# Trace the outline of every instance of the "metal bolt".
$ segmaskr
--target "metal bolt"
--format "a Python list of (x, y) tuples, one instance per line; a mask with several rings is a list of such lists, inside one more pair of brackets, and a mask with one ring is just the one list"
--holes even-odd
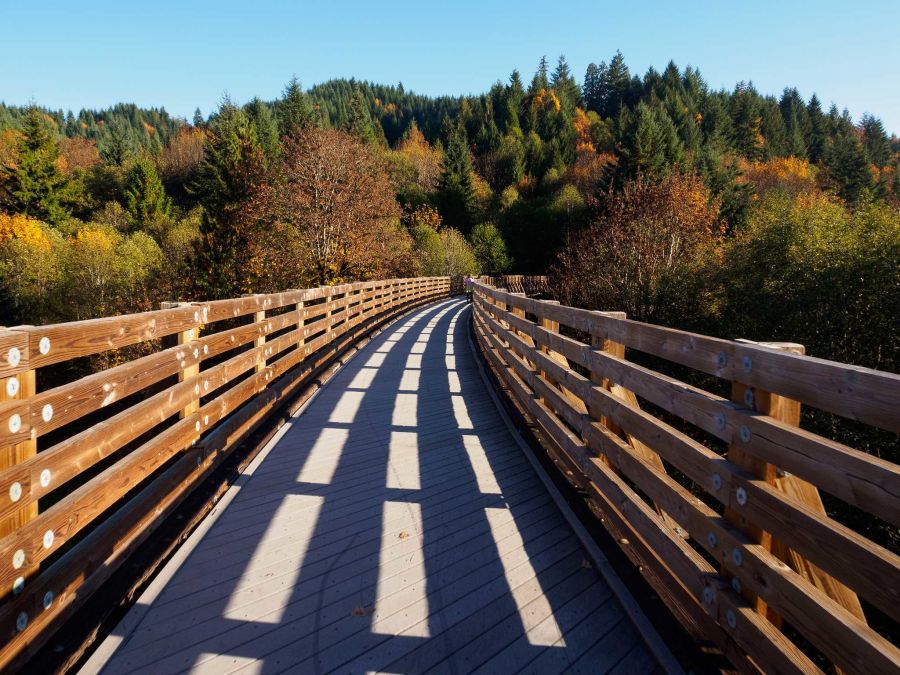
[(719, 352), (717, 361), (719, 369), (724, 368), (727, 363), (727, 355), (723, 352)]
[(742, 425), (740, 429), (740, 437), (743, 442), (748, 443), (751, 438), (751, 433), (749, 429), (746, 425)]
[(194, 314), (194, 320), (195, 322), (199, 322), (199, 318), (200, 316), (198, 311), (195, 311)]
[(739, 548), (735, 548), (732, 553), (732, 557), (733, 561), (736, 566), (741, 566), (743, 561), (743, 557), (742, 552)]
[(43, 537), (43, 545), (45, 549), (50, 549), (53, 545), (55, 537), (53, 530), (47, 530)]
[(708, 586), (704, 588), (703, 595), (703, 599), (706, 604), (711, 605), (715, 598), (715, 592), (712, 587)]
[(14, 553), (12, 562), (14, 569), (20, 569), (23, 565), (25, 561), (25, 553), (23, 549), (19, 549)]
[(201, 429), (201, 424), (199, 420), (198, 419), (195, 423), (195, 431), (199, 432)]
[(716, 422), (717, 426), (720, 430), (724, 430), (726, 425), (726, 417), (723, 412), (716, 415)]
[(44, 469), (41, 473), (39, 479), (41, 486), (45, 488), (49, 486), (51, 479), (52, 475), (50, 469)]
[(754, 395), (753, 390), (748, 388), (744, 393), (744, 402), (747, 407), (752, 408), (754, 405)]
[(11, 367), (17, 367), (21, 360), (21, 354), (20, 350), (16, 347), (9, 348), (7, 359), (8, 362)]
[(20, 632), (24, 631), (28, 624), (28, 615), (24, 612), (20, 612), (17, 617), (16, 624), (17, 631)]
[(10, 432), (14, 434), (19, 432), (21, 428), (21, 418), (19, 414), (13, 414), (9, 419), (8, 427)]
[(742, 589), (742, 582), (736, 577), (731, 580), (731, 587), (735, 592), (740, 593)]
[(42, 603), (45, 610), (49, 609), (52, 605), (54, 599), (54, 595), (52, 591), (48, 591), (44, 594)]
[(12, 587), (12, 591), (14, 595), (19, 595), (23, 590), (25, 585), (25, 581), (24, 577), (20, 576), (14, 580)]
[(715, 533), (711, 531), (708, 535), (708, 543), (711, 548), (715, 548), (717, 544), (717, 537)]
[(722, 485), (722, 481), (721, 477), (719, 473), (714, 473), (712, 476), (712, 482), (714, 489), (718, 491)]
[(52, 419), (54, 411), (52, 404), (45, 404), (42, 409), (42, 418), (45, 423), (49, 423)]
[(739, 487), (736, 491), (736, 498), (738, 503), (742, 506), (746, 505), (747, 501), (747, 494), (745, 488)]
[(742, 357), (742, 363), (743, 367), (746, 372), (750, 372), (752, 369), (752, 359), (749, 355)]
[(16, 502), (21, 498), (22, 494), (22, 485), (18, 482), (14, 482), (9, 489), (9, 494), (11, 501)]
[(46, 355), (50, 352), (51, 348), (51, 342), (49, 338), (45, 336), (40, 339), (39, 344), (39, 351), (41, 355)]
[(18, 394), (20, 388), (19, 381), (17, 377), (10, 377), (7, 381), (6, 386), (6, 390), (8, 397), (13, 398)]
[(726, 619), (729, 626), (733, 629), (736, 627), (736, 616), (733, 610), (729, 609), (726, 613)]

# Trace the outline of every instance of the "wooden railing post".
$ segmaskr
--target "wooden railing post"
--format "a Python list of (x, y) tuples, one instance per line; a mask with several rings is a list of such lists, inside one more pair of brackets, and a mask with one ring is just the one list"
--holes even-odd
[[(642, 459), (649, 463), (661, 472), (666, 473), (665, 467), (659, 454), (651, 448), (629, 433), (625, 433), (616, 425), (602, 416), (599, 421), (614, 433), (623, 437)], [(593, 383), (605, 389), (633, 408), (640, 409), (640, 404), (634, 392), (592, 371), (590, 377)], [(609, 355), (624, 360), (625, 356), (625, 345), (610, 339), (608, 333), (593, 331), (591, 337), (592, 347)], [(683, 539), (689, 539), (689, 534), (686, 528), (677, 522), (659, 506), (654, 505), (655, 509), (669, 527)], [(600, 316), (613, 319), (624, 320), (628, 317), (625, 312), (617, 311), (597, 312)], [(607, 457), (601, 456), (602, 460), (615, 470), (618, 470)]]
[[(163, 342), (172, 342), (180, 346), (186, 345), (199, 338), (203, 318), (201, 309), (198, 305), (197, 313), (195, 315), (195, 326), (182, 332), (177, 333)], [(184, 419), (199, 410), (202, 392), (198, 386), (189, 404), (179, 412), (179, 418)], [(182, 382), (198, 375), (200, 371), (200, 364), (198, 360), (193, 365), (189, 365), (178, 372), (178, 381)], [(197, 306), (189, 302), (162, 302), (159, 309), (171, 309), (188, 306)]]
[[(0, 402), (26, 400), (36, 394), (36, 371), (28, 368), (3, 378), (0, 388)], [(1, 340), (6, 348), (0, 359), (0, 364), (15, 369), (28, 361), (28, 334), (20, 333), (20, 337), (14, 336), (15, 331), (8, 331), (0, 326), (0, 334), (7, 334), (11, 340)], [(32, 437), (0, 449), (0, 469), (11, 468), (35, 455), (37, 451), (37, 440)], [(0, 537), (4, 537), (14, 532), (38, 516), (38, 501), (30, 501), (26, 505), (0, 520)], [(0, 589), (0, 597), (5, 596), (11, 591), (18, 595), (24, 587), (25, 581), (37, 571), (37, 565), (28, 564), (28, 556), (22, 555), (17, 567), (15, 556), (12, 564), (18, 568), (18, 575), (11, 588)], [(28, 419), (22, 419), (23, 415), (17, 413), (2, 421), (10, 433), (15, 433), (30, 423)], [(3, 495), (14, 502), (19, 501), (30, 487), (16, 481), (11, 487), (8, 495)], [(14, 341), (18, 346), (11, 345)]]
[[(741, 495), (736, 495), (738, 505), (726, 507), (724, 517), (745, 532), (751, 539), (787, 563), (798, 573), (860, 619), (865, 619), (858, 597), (855, 592), (798, 554), (783, 542), (773, 539), (772, 535), (757, 523), (748, 522), (740, 512)], [(745, 429), (737, 429), (735, 441), (728, 446), (728, 460), (767, 482), (816, 513), (826, 516), (826, 511), (818, 490), (815, 486), (797, 477), (779, 470), (777, 466), (764, 461), (743, 449), (739, 440)], [(801, 402), (735, 381), (732, 384), (731, 401), (791, 426), (800, 427)], [(747, 589), (742, 589), (742, 594), (760, 614), (764, 614), (776, 625), (781, 625), (781, 617), (769, 608), (763, 600)], [(781, 342), (758, 342), (738, 340), (798, 355), (805, 355), (805, 348), (802, 344)], [(752, 357), (745, 357), (744, 362), (735, 366), (749, 371), (753, 368)]]

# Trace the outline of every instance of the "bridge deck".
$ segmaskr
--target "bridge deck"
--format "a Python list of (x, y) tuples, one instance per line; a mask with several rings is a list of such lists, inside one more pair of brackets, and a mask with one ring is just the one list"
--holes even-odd
[(366, 346), (272, 442), (87, 665), (106, 673), (235, 672), (516, 672), (657, 672), (659, 667), (606, 583), (590, 565), (580, 543), (505, 426), (481, 378), (468, 343), (468, 312), (460, 301), (445, 301), (421, 310), (393, 324)]

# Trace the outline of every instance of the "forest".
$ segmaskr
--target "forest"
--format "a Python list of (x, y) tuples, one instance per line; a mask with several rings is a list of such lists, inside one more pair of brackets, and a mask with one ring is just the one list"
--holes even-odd
[(217, 109), (188, 120), (128, 104), (76, 113), (0, 103), (0, 325), (39, 324), (151, 309), (163, 301), (213, 298), (382, 277), (505, 272), (550, 274), (555, 296), (570, 305), (627, 311), (629, 317), (727, 337), (802, 342), (809, 354), (897, 372), (900, 340), (900, 142), (871, 114), (854, 121), (848, 113), (788, 86), (779, 97), (759, 93), (751, 83), (741, 82), (731, 90), (712, 90), (696, 68), (676, 66), (634, 74), (618, 51), (609, 61), (589, 65), (580, 84), (562, 56), (553, 67), (544, 57), (528, 83), (517, 70), (479, 96), (421, 96), (397, 86), (337, 79), (305, 89), (293, 78), (276, 101), (223, 99)]

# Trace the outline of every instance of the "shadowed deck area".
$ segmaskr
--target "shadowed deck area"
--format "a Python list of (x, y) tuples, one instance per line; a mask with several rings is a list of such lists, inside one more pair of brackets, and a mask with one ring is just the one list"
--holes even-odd
[(88, 664), (87, 670), (111, 673), (236, 672), (451, 672), (658, 672), (659, 666), (606, 583), (590, 565), (580, 543), (499, 416), (469, 346), (468, 307), (456, 299), (427, 306), (395, 322), (359, 352), (275, 438)]

